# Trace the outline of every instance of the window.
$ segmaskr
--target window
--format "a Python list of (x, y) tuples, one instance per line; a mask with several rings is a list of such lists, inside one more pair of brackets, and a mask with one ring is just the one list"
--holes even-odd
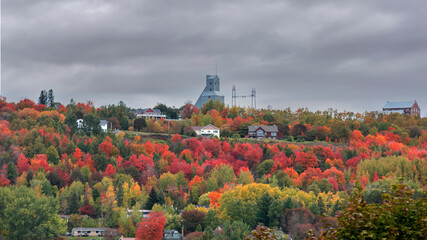
[(263, 130), (257, 130), (257, 136), (264, 136), (264, 134)]
[(216, 131), (215, 129), (214, 133), (218, 133), (217, 129)]
[(272, 132), (271, 135), (272, 136), (276, 136), (276, 132)]

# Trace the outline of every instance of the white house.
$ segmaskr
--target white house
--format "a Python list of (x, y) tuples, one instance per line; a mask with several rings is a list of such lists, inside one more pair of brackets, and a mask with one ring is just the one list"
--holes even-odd
[(108, 122), (105, 120), (100, 120), (100, 124), (101, 128), (104, 132), (107, 132), (108, 126)]
[(78, 129), (82, 129), (83, 127), (83, 119), (78, 119), (77, 122), (77, 127)]
[(211, 124), (208, 125), (204, 127), (200, 126), (192, 126), (192, 128), (196, 133), (197, 136), (209, 137), (209, 136), (213, 135), (219, 138), (220, 138), (220, 129)]
[(162, 118), (166, 118), (166, 115), (162, 114), (162, 112), (158, 109), (147, 108), (145, 109), (139, 109), (135, 110), (136, 117), (155, 118), (153, 119)]

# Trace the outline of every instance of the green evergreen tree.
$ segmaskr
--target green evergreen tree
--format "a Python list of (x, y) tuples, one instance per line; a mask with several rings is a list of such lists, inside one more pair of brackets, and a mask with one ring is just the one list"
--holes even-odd
[(288, 209), (292, 209), (294, 208), (294, 204), (291, 198), (292, 197), (288, 197), (285, 201), (284, 206), (284, 208)]
[(308, 208), (314, 215), (318, 215), (320, 214), (320, 210), (318, 204), (315, 202), (314, 202), (310, 204)]
[(60, 159), (57, 149), (52, 145), (50, 146), (49, 147), (46, 152), (48, 160), (49, 163), (58, 164), (59, 159)]
[(119, 123), (121, 127), (122, 130), (128, 130), (129, 126), (129, 121), (127, 117), (123, 117), (119, 119)]
[(71, 133), (73, 133), (77, 132), (78, 128), (77, 119), (76, 115), (73, 112), (69, 111), (68, 111), (64, 122), (70, 129)]
[(206, 215), (205, 220), (205, 224), (206, 228), (210, 228), (210, 229), (214, 230), (220, 225), (220, 221), (218, 217), (218, 213), (214, 210), (209, 210)]
[(146, 209), (150, 209), (151, 210), (154, 205), (155, 204), (159, 202), (158, 195), (153, 186), (150, 192), (149, 197), (146, 203)]
[(42, 90), (40, 93), (39, 99), (38, 100), (38, 104), (47, 105), (47, 99), (48, 99), (46, 90)]
[(320, 214), (325, 214), (326, 212), (325, 204), (324, 203), (322, 197), (319, 196), (318, 200), (317, 201), (318, 206)]
[(333, 216), (335, 216), (337, 212), (337, 211), (341, 211), (342, 209), (341, 205), (338, 200), (334, 203), (334, 204), (332, 208), (331, 213), (330, 215)]
[(280, 224), (282, 216), (283, 216), (284, 205), (282, 201), (280, 199), (276, 199), (272, 201), (269, 207), (268, 213), (269, 225), (267, 226), (272, 227), (276, 227)]
[(100, 121), (98, 117), (96, 115), (92, 114), (85, 114), (83, 118), (83, 129), (88, 136), (89, 136), (92, 134), (97, 135), (102, 131), (100, 125)]
[(11, 182), (11, 184), (14, 184), (18, 175), (16, 166), (11, 162), (10, 161), (7, 165), (7, 170), (6, 168), (7, 173), (6, 176)]
[(52, 89), (50, 89), (48, 93), (47, 100), (47, 105), (50, 107), (55, 107), (55, 97)]
[(263, 194), (257, 203), (257, 206), (258, 208), (256, 216), (257, 216), (257, 222), (265, 225), (269, 225), (269, 219), (268, 215), (270, 206), (273, 200), (271, 196), (267, 193), (263, 193)]

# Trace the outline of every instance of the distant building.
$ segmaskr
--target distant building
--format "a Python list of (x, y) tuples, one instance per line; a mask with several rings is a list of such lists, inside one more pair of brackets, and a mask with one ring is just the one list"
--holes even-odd
[(405, 114), (413, 116), (417, 116), (420, 117), (420, 108), (417, 103), (416, 101), (409, 101), (395, 102), (391, 102), (387, 101), (386, 105), (383, 108), (383, 112), (387, 114), (394, 113), (398, 113)]
[[(149, 214), (153, 211), (151, 210), (137, 210), (138, 214), (139, 212), (143, 218), (148, 218), (148, 214)], [(132, 209), (127, 208), (127, 216), (128, 218), (132, 216), (130, 215), (135, 211)]]
[(83, 127), (83, 119), (77, 119), (77, 127), (78, 129), (82, 129)]
[(106, 231), (106, 228), (91, 228), (80, 227), (76, 228), (73, 228), (71, 233), (74, 237), (89, 236), (103, 236), (105, 231)]
[(196, 133), (197, 136), (208, 137), (209, 137), (212, 135), (217, 137), (220, 138), (220, 129), (211, 124), (208, 125), (203, 127), (204, 126), (192, 126), (192, 128)]
[(107, 120), (100, 120), (100, 124), (101, 128), (104, 132), (107, 132), (108, 127), (108, 123)]
[(146, 108), (144, 109), (139, 109), (135, 110), (135, 113), (136, 117), (154, 118), (156, 119), (159, 118), (166, 118), (166, 115), (162, 114), (162, 112), (158, 109)]
[(256, 138), (260, 139), (265, 138), (273, 138), (275, 139), (280, 138), (282, 137), (278, 130), (278, 127), (276, 126), (248, 126), (248, 131), (250, 139), (251, 138)]
[(183, 238), (181, 234), (176, 230), (172, 229), (168, 230), (165, 230), (163, 233), (163, 238), (161, 239), (166, 240), (182, 240)]
[(218, 76), (216, 75), (206, 75), (206, 86), (195, 104), (198, 109), (201, 109), (205, 103), (206, 103), (210, 100), (214, 101), (218, 100), (222, 103), (224, 103), (224, 96), (220, 94), (220, 80)]

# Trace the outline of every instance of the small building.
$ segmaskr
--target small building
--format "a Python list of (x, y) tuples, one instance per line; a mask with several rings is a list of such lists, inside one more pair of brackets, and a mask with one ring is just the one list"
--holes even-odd
[(72, 236), (76, 237), (87, 236), (95, 236), (93, 237), (99, 236), (103, 236), (106, 230), (106, 228), (93, 228), (80, 227), (76, 228), (73, 228), (71, 234), (72, 232)]
[(158, 109), (146, 108), (144, 109), (138, 109), (134, 112), (137, 118), (139, 117), (152, 118), (156, 119), (161, 118), (166, 118), (166, 115), (162, 114), (162, 112)]
[(83, 119), (77, 119), (77, 127), (78, 129), (82, 129), (83, 127)]
[(206, 85), (203, 91), (196, 102), (195, 105), (198, 109), (201, 109), (205, 103), (206, 103), (210, 100), (214, 101), (218, 100), (222, 103), (224, 103), (224, 97), (220, 92), (220, 80), (218, 76), (216, 75), (206, 75)]
[[(136, 211), (139, 213), (140, 213), (143, 218), (148, 218), (148, 214), (149, 214), (153, 211), (151, 210), (145, 210), (141, 209)], [(128, 218), (132, 216), (130, 215), (135, 211), (132, 209), (127, 208), (127, 216)]]
[(100, 120), (100, 124), (101, 128), (104, 132), (107, 132), (108, 127), (108, 123), (107, 120)]
[(218, 137), (216, 138), (220, 138), (220, 129), (211, 124), (208, 125), (203, 127), (204, 126), (192, 126), (192, 128), (196, 133), (197, 136), (208, 137), (213, 136), (211, 135)]
[(163, 232), (163, 236), (162, 240), (182, 240), (183, 238), (181, 234), (176, 230), (172, 229), (168, 230), (166, 230)]
[(250, 138), (256, 138), (260, 139), (265, 138), (270, 138), (277, 139), (282, 137), (279, 132), (277, 126), (248, 126), (248, 133)]
[(416, 100), (414, 101), (408, 101), (394, 102), (390, 102), (388, 100), (386, 104), (383, 108), (383, 112), (387, 114), (393, 113), (397, 113), (420, 117), (420, 108)]

